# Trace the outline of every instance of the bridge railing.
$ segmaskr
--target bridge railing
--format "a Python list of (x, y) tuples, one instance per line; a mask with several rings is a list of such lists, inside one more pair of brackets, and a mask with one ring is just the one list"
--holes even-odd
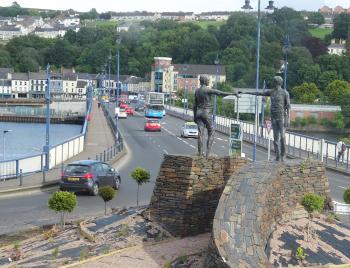
[[(0, 160), (0, 180), (4, 180), (12, 178), (17, 178), (21, 176), (29, 175), (36, 172), (40, 172), (44, 170), (45, 164), (46, 154), (43, 152), (40, 153), (20, 158), (5, 160)], [(86, 113), (85, 120), (80, 134), (67, 140), (63, 142), (50, 147), (49, 156), (50, 159), (49, 164), (49, 168), (51, 169), (58, 165), (82, 152), (84, 149), (85, 137), (87, 133), (88, 120), (88, 116), (91, 111), (91, 103)]]
[[(349, 144), (342, 158), (337, 161), (338, 150), (337, 149), (336, 142), (326, 140), (314, 137), (287, 131), (286, 134), (286, 146), (287, 154), (294, 157), (303, 158), (311, 157), (325, 163), (326, 166), (336, 168), (336, 169), (349, 171), (349, 161), (350, 154), (349, 150), (350, 148)], [(230, 127), (231, 123), (240, 123), (242, 127), (244, 140), (250, 142), (254, 142), (254, 124), (249, 122), (241, 121), (237, 121), (236, 119), (220, 116), (216, 116), (215, 121), (215, 129), (220, 132), (229, 135)], [(167, 113), (191, 122), (193, 119), (193, 111), (189, 109), (187, 111), (183, 108), (166, 105)], [(266, 127), (259, 126), (257, 136), (257, 144), (266, 148), (268, 147), (268, 139), (269, 135)], [(273, 130), (271, 130), (270, 137), (273, 142)]]

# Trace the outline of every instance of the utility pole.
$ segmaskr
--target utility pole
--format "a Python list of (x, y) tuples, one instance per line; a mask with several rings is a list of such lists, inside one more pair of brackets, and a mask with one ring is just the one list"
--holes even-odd
[(46, 92), (45, 96), (46, 106), (46, 134), (44, 150), (45, 156), (45, 170), (47, 171), (49, 170), (50, 160), (50, 103), (51, 99), (50, 84), (50, 66), (48, 63), (46, 70), (47, 81), (46, 84)]

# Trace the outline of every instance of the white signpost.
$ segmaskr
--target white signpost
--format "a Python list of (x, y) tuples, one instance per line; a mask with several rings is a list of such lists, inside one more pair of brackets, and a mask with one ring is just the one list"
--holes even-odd
[(266, 127), (268, 139), (268, 161), (270, 160), (271, 144), (271, 129), (272, 125), (271, 120), (265, 120)]

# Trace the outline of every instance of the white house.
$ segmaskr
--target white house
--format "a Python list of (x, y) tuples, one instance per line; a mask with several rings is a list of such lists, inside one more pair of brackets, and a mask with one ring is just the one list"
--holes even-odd
[(224, 21), (228, 20), (228, 19), (232, 13), (233, 12), (223, 11), (214, 11), (212, 12), (203, 12), (197, 15), (197, 19), (200, 20), (211, 20), (220, 21)]
[(14, 26), (10, 25), (12, 26), (4, 26), (0, 27), (0, 40), (9, 40), (15, 37), (21, 36), (26, 34), (24, 32), (22, 26)]
[(68, 98), (72, 98), (76, 96), (78, 94), (77, 89), (77, 74), (73, 73), (63, 73), (62, 79), (63, 81), (63, 89), (64, 97)]
[(346, 46), (345, 48), (346, 42), (346, 40), (340, 39), (341, 40), (332, 39), (331, 41), (331, 45), (328, 46), (328, 53), (331, 54), (342, 56), (346, 51)]
[(10, 98), (11, 96), (11, 84), (12, 74), (14, 70), (11, 68), (0, 68), (0, 94), (1, 98)]
[(30, 94), (32, 98), (43, 98), (45, 97), (46, 85), (47, 78), (45, 73), (43, 72), (39, 72), (41, 73), (29, 73), (30, 89)]
[(28, 73), (13, 73), (11, 83), (11, 88), (12, 88), (11, 92), (12, 94), (12, 98), (29, 98), (30, 84)]

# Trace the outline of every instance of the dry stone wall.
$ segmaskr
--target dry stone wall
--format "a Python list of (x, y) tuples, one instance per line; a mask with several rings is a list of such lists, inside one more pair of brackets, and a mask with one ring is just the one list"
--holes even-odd
[(226, 183), (231, 176), (239, 171), (249, 161), (243, 158), (219, 157), (210, 157), (207, 159), (203, 157), (195, 156), (165, 155), (158, 175), (148, 211), (151, 219), (157, 222), (172, 234), (176, 236), (189, 236), (211, 231), (212, 227), (212, 223), (219, 200)]
[(328, 180), (325, 174), (325, 169), (322, 163), (294, 160), (283, 164), (274, 162), (261, 162), (251, 163), (240, 169), (239, 173), (231, 177), (226, 186), (220, 199), (215, 215), (213, 224), (212, 239), (206, 261), (206, 267), (235, 267), (246, 268), (271, 267), (265, 252), (269, 237), (273, 231), (276, 223), (282, 220), (288, 220), (305, 193), (312, 192), (325, 196), (330, 201), (330, 193)]

